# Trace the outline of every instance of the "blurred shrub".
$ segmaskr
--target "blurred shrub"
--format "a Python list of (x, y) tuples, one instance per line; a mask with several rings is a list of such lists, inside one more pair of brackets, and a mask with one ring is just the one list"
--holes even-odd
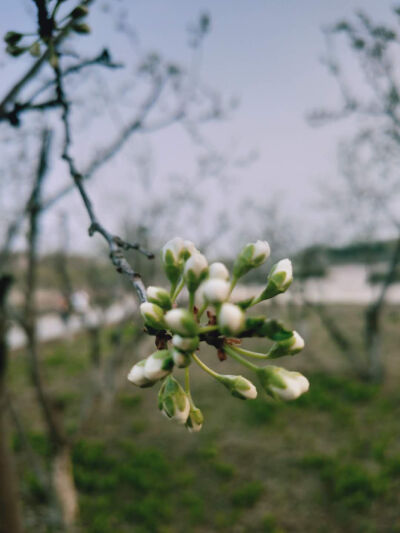
[(263, 484), (257, 480), (244, 484), (239, 488), (232, 494), (232, 501), (235, 506), (243, 508), (252, 507), (259, 500), (264, 489)]
[(321, 481), (324, 483), (327, 493), (329, 501), (338, 503), (349, 509), (355, 509), (359, 510), (368, 507), (374, 499), (384, 494), (387, 489), (387, 483), (385, 477), (379, 473), (375, 474), (371, 473), (365, 468), (357, 463), (343, 462), (339, 459), (317, 454), (304, 457), (301, 463), (303, 467), (315, 470), (319, 473)]

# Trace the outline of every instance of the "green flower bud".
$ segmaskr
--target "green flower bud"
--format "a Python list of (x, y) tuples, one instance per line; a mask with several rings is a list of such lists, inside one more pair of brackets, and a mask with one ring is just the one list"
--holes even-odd
[(234, 278), (238, 279), (254, 268), (258, 267), (266, 261), (270, 254), (270, 248), (268, 242), (259, 240), (254, 243), (247, 244), (239, 254), (234, 264), (233, 273)]
[(295, 331), (293, 331), (292, 336), (287, 339), (278, 342), (272, 346), (268, 353), (268, 357), (272, 359), (287, 355), (295, 355), (303, 349), (305, 344), (303, 338)]
[(39, 57), (41, 52), (40, 46), (39, 42), (35, 42), (30, 46), (29, 50), (30, 54), (34, 57)]
[(20, 47), (15, 45), (11, 45), (11, 44), (6, 47), (6, 52), (10, 55), (14, 57), (17, 57), (21, 55), (26, 52), (27, 48), (25, 47)]
[(273, 297), (277, 295), (286, 291), (293, 281), (292, 262), (288, 259), (281, 260), (273, 266), (269, 274), (266, 288), (258, 298), (257, 296), (256, 303)]
[(164, 314), (163, 309), (157, 305), (149, 302), (145, 302), (140, 305), (140, 311), (144, 320), (146, 325), (154, 329), (165, 329)]
[(80, 5), (71, 11), (70, 16), (70, 17), (74, 19), (78, 19), (84, 17), (88, 15), (89, 11), (86, 5)]
[(161, 255), (164, 268), (167, 277), (172, 284), (176, 284), (182, 272), (183, 266), (183, 260), (182, 255), (184, 251), (184, 243), (183, 239), (177, 237), (167, 242), (162, 249)]
[(280, 341), (292, 338), (293, 332), (285, 327), (281, 321), (274, 319), (267, 319), (262, 316), (260, 317), (250, 317), (246, 319), (245, 325), (244, 329), (250, 333), (255, 336), (263, 337), (267, 337), (275, 341)]
[(23, 35), (23, 34), (17, 32), (11, 31), (10, 31), (5, 34), (4, 39), (5, 42), (10, 45), (14, 45), (20, 41), (22, 39)]
[(200, 253), (198, 249), (195, 246), (193, 242), (189, 240), (185, 240), (184, 242), (183, 240), (183, 248), (180, 255), (186, 261), (188, 258), (197, 253)]
[(172, 339), (172, 343), (174, 347), (183, 352), (192, 352), (198, 348), (199, 344), (199, 337), (196, 336), (192, 337), (182, 337), (181, 335), (175, 334)]
[(156, 304), (163, 309), (168, 310), (172, 308), (171, 298), (168, 292), (163, 288), (159, 287), (149, 286), (146, 291), (147, 293), (148, 301), (152, 303)]
[(142, 360), (134, 365), (131, 369), (128, 375), (127, 379), (135, 385), (143, 388), (148, 387), (154, 385), (155, 381), (148, 379), (145, 375), (144, 367), (145, 367), (146, 360)]
[(179, 368), (185, 368), (189, 366), (191, 362), (191, 358), (189, 353), (181, 351), (175, 348), (173, 349), (172, 350), (172, 356), (174, 364)]
[(298, 372), (289, 371), (283, 368), (274, 366), (269, 366), (267, 367), (259, 368), (257, 372), (260, 382), (265, 391), (273, 397), (285, 400), (293, 400), (309, 390), (309, 381), (303, 375)]
[(173, 361), (172, 356), (169, 350), (159, 350), (150, 355), (145, 361), (144, 370), (144, 376), (151, 381), (157, 381), (161, 379), (170, 373), (174, 365)]
[(219, 311), (218, 316), (218, 324), (221, 332), (225, 335), (231, 336), (235, 336), (243, 330), (245, 322), (245, 316), (242, 310), (238, 306), (231, 303), (224, 303)]
[(202, 281), (207, 277), (208, 273), (208, 264), (207, 260), (203, 254), (199, 253), (193, 253), (187, 261), (184, 268), (184, 275), (186, 284), (189, 292), (195, 292), (199, 286)]
[(204, 421), (204, 417), (200, 409), (196, 407), (192, 404), (190, 408), (189, 416), (185, 424), (189, 432), (199, 432), (202, 428), (203, 423)]
[(255, 399), (257, 396), (257, 390), (255, 386), (247, 379), (242, 376), (230, 375), (219, 375), (217, 379), (230, 391), (232, 395), (240, 399)]
[(169, 329), (174, 333), (176, 333), (184, 337), (192, 337), (197, 335), (198, 329), (198, 325), (195, 320), (193, 316), (187, 309), (173, 309), (167, 312), (165, 316), (165, 321)]
[(172, 376), (168, 376), (163, 383), (158, 396), (158, 406), (164, 415), (171, 419), (181, 424), (185, 424), (188, 418), (190, 410), (190, 403), (187, 395), (176, 379)]
[(72, 25), (72, 28), (76, 33), (81, 34), (88, 34), (91, 32), (91, 28), (87, 24), (83, 23), (76, 23)]

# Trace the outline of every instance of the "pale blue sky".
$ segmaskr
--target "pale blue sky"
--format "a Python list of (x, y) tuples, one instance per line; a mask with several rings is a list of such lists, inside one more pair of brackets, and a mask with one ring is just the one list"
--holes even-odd
[[(324, 214), (314, 210), (316, 179), (334, 180), (336, 176), (336, 149), (338, 140), (353, 130), (350, 124), (336, 124), (316, 129), (310, 128), (305, 119), (306, 113), (316, 107), (334, 107), (340, 101), (336, 86), (319, 60), (325, 49), (321, 27), (350, 15), (361, 8), (377, 19), (387, 20), (393, 3), (386, 0), (222, 0), (134, 0), (122, 2), (115, 0), (113, 6), (115, 12), (127, 6), (126, 20), (137, 32), (138, 44), (142, 50), (161, 50), (164, 56), (187, 62), (190, 52), (187, 45), (187, 26), (204, 10), (212, 16), (212, 32), (206, 40), (202, 56), (201, 78), (223, 95), (238, 97), (240, 105), (229, 121), (207, 127), (204, 134), (224, 153), (236, 151), (238, 156), (257, 149), (259, 158), (248, 168), (233, 171), (236, 181), (225, 191), (216, 191), (216, 197), (209, 200), (210, 211), (231, 193), (235, 206), (240, 198), (251, 197), (261, 204), (275, 195), (284, 199), (282, 210), (300, 222), (301, 231), (309, 233), (310, 238), (302, 236), (301, 241), (313, 240), (324, 233)], [(164, 181), (171, 172), (193, 173), (193, 161), (197, 153), (175, 128), (153, 137), (151, 150), (155, 157), (155, 171)], [(124, 36), (116, 35), (113, 16), (104, 12), (92, 15), (93, 34), (82, 39), (80, 48), (88, 54), (97, 52), (102, 45), (110, 46), (116, 58), (128, 58), (133, 52)], [(29, 14), (33, 3), (28, 0), (3, 1), (0, 10), (0, 34), (11, 29), (29, 29), (31, 25)], [(121, 195), (111, 196), (106, 192), (107, 171), (99, 174), (95, 196), (103, 210), (113, 201), (120, 202)], [(0, 80), (0, 92), (4, 93), (12, 78), (18, 75), (18, 66), (2, 63), (3, 75)], [(107, 222), (116, 227), (120, 223), (113, 208), (107, 216)], [(117, 167), (122, 174), (128, 172), (126, 160), (120, 159)], [(116, 214), (129, 213), (127, 206), (121, 206)], [(195, 224), (186, 236), (196, 238)], [(129, 203), (129, 192), (124, 189), (121, 194)], [(78, 242), (85, 246), (86, 236)]]

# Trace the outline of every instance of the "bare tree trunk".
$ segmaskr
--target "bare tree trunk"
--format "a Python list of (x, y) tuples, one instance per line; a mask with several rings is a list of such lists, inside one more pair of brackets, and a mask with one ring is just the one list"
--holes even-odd
[(37, 319), (37, 312), (35, 298), (37, 283), (37, 271), (39, 222), (41, 211), (41, 188), (47, 169), (48, 152), (50, 143), (50, 131), (43, 132), (42, 147), (36, 179), (29, 202), (28, 261), (26, 296), (23, 324), (27, 340), (27, 347), (29, 358), (31, 379), (35, 389), (39, 405), (41, 409), (53, 450), (52, 479), (66, 529), (72, 530), (76, 521), (78, 513), (78, 498), (74, 483), (70, 453), (70, 447), (60, 420), (45, 389), (40, 370), (36, 325)]
[(23, 533), (22, 524), (16, 478), (14, 472), (12, 456), (8, 446), (9, 445), (8, 430), (5, 418), (6, 412), (5, 377), (7, 363), (8, 351), (6, 337), (6, 319), (5, 304), (7, 292), (11, 283), (11, 276), (4, 275), (0, 279), (0, 518), (0, 533)]
[(389, 264), (388, 269), (379, 294), (376, 300), (367, 309), (365, 313), (365, 345), (368, 361), (369, 378), (373, 381), (382, 381), (384, 374), (384, 369), (381, 357), (381, 318), (388, 289), (395, 280), (397, 267), (400, 261), (400, 237), (399, 235)]

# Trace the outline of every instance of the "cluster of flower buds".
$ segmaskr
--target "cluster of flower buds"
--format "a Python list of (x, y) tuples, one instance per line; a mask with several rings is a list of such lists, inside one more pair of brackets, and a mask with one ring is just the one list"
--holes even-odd
[[(193, 361), (215, 379), (227, 388), (233, 396), (244, 400), (257, 398), (257, 389), (254, 384), (243, 376), (217, 373), (200, 358), (198, 354), (202, 341), (216, 348), (220, 360), (230, 357), (255, 373), (262, 388), (275, 399), (294, 400), (308, 390), (309, 382), (303, 375), (275, 366), (257, 366), (250, 359), (273, 359), (296, 354), (304, 348), (304, 341), (298, 333), (287, 328), (278, 320), (260, 316), (246, 316), (247, 310), (260, 302), (271, 298), (286, 291), (293, 280), (292, 266), (290, 259), (284, 259), (272, 266), (267, 277), (265, 287), (259, 295), (236, 303), (230, 302), (232, 292), (238, 280), (251, 270), (262, 265), (270, 256), (270, 247), (266, 241), (259, 241), (246, 245), (235, 260), (231, 275), (224, 263), (216, 262), (209, 265), (205, 256), (199, 252), (191, 241), (174, 238), (163, 247), (161, 256), (164, 269), (171, 286), (169, 291), (161, 287), (147, 287), (147, 301), (141, 304), (140, 309), (148, 333), (156, 337), (157, 350), (145, 359), (135, 364), (128, 375), (128, 380), (139, 387), (150, 387), (161, 380), (158, 402), (159, 408), (166, 417), (186, 426), (190, 432), (200, 431), (203, 424), (203, 413), (194, 403), (191, 395), (189, 367)], [(263, 353), (254, 352), (244, 348), (241, 341), (248, 337), (268, 338), (271, 342), (269, 348)], [(178, 307), (177, 300), (184, 286), (188, 293), (188, 308)], [(172, 374), (175, 369), (184, 369), (184, 388)], [(207, 320), (202, 319), (206, 312)]]
[[(79, 34), (87, 34), (91, 31), (89, 26), (83, 21), (89, 12), (86, 2), (76, 6), (65, 16), (58, 21), (56, 16), (60, 2), (58, 2), (52, 12), (50, 17), (46, 22), (45, 27), (41, 24), (40, 30), (38, 34), (26, 33), (22, 33), (14, 31), (8, 31), (3, 38), (7, 46), (6, 51), (10, 56), (17, 57), (28, 51), (34, 57), (38, 58), (46, 52), (50, 64), (55, 68), (58, 64), (58, 57), (54, 50), (53, 39), (62, 32), (72, 31)], [(42, 50), (43, 44), (46, 50)]]

